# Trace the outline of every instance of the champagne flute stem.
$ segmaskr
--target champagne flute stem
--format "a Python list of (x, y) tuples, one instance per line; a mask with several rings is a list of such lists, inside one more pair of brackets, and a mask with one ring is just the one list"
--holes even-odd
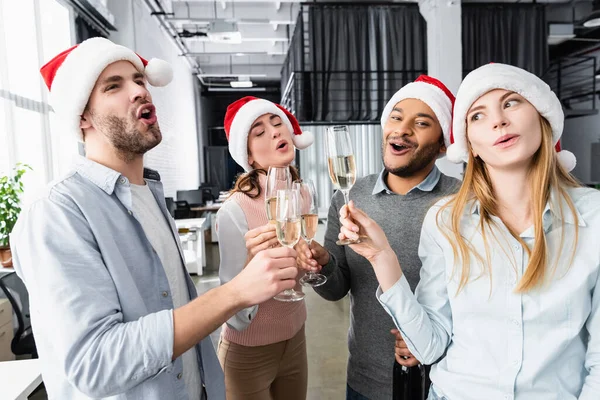
[(343, 195), (344, 197), (345, 205), (348, 205), (349, 201), (349, 190), (342, 190)]
[[(308, 245), (309, 250), (312, 254), (311, 246), (310, 248), (313, 239), (305, 239)], [(307, 274), (311, 279), (315, 274), (311, 269)]]

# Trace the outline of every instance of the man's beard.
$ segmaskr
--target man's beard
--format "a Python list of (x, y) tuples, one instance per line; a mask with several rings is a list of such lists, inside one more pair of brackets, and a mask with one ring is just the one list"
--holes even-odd
[(112, 115), (100, 115), (90, 112), (93, 122), (97, 129), (104, 134), (112, 145), (117, 151), (120, 158), (125, 161), (128, 162), (152, 149), (160, 143), (162, 139), (160, 129), (157, 123), (149, 126), (146, 132), (142, 132), (136, 127), (137, 119), (129, 118), (126, 117), (122, 118)]
[(385, 155), (391, 138), (386, 140), (382, 153), (383, 153), (383, 161), (384, 167), (387, 172), (396, 176), (406, 178), (411, 177), (423, 170), (433, 161), (435, 161), (440, 154), (440, 151), (443, 146), (443, 139), (438, 142), (427, 144), (422, 146), (418, 146), (407, 163), (402, 166), (394, 168), (386, 164)]

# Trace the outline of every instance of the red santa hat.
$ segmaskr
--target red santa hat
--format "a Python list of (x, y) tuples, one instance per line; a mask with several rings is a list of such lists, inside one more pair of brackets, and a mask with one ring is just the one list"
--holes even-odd
[(60, 53), (41, 68), (40, 72), (50, 92), (50, 103), (57, 114), (66, 124), (66, 129), (74, 133), (81, 139), (82, 133), (79, 127), (81, 117), (98, 78), (107, 66), (118, 61), (130, 61), (138, 71), (144, 74), (149, 84), (158, 87), (165, 86), (170, 83), (173, 77), (173, 72), (169, 63), (159, 59), (152, 59), (148, 61), (126, 47), (116, 44), (105, 38), (91, 38)]
[(299, 149), (304, 149), (310, 146), (314, 142), (314, 137), (312, 133), (307, 131), (303, 132), (302, 131), (297, 120), (290, 112), (280, 105), (267, 100), (249, 96), (247, 96), (230, 104), (227, 109), (224, 122), (224, 126), (228, 142), (229, 152), (234, 160), (247, 171), (254, 169), (248, 163), (248, 149), (247, 145), (250, 128), (257, 118), (265, 114), (273, 114), (279, 116), (292, 134), (292, 139), (295, 147)]
[(552, 129), (553, 143), (556, 149), (560, 163), (567, 171), (571, 171), (576, 165), (576, 157), (570, 152), (560, 148), (560, 138), (563, 132), (564, 122), (564, 115), (561, 104), (557, 96), (546, 83), (536, 76), (518, 67), (499, 63), (492, 63), (480, 67), (474, 70), (465, 77), (458, 91), (454, 108), (453, 133), (452, 145), (447, 150), (447, 158), (451, 161), (457, 163), (468, 161), (468, 151), (466, 132), (467, 125), (466, 118), (468, 111), (476, 100), (490, 91), (497, 89), (503, 89), (517, 93), (530, 102), (545, 119), (549, 122)]
[(430, 107), (436, 116), (442, 129), (445, 145), (449, 147), (450, 143), (452, 123), (452, 109), (455, 99), (451, 91), (439, 80), (426, 75), (421, 75), (414, 81), (404, 86), (393, 95), (384, 108), (381, 118), (381, 126), (384, 127), (395, 105), (399, 102), (406, 99), (416, 99), (422, 101)]

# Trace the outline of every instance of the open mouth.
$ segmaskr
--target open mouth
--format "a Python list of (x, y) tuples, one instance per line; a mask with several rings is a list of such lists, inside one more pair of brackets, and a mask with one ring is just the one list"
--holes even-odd
[(405, 154), (414, 148), (414, 146), (404, 143), (396, 143), (390, 142), (391, 150), (392, 148), (392, 153), (395, 154), (400, 155)]
[(288, 145), (287, 141), (280, 141), (277, 146), (276, 149), (279, 150), (286, 150)]
[(151, 104), (146, 104), (139, 107), (137, 113), (137, 117), (138, 119), (146, 124), (152, 124), (156, 123), (156, 118), (155, 107)]

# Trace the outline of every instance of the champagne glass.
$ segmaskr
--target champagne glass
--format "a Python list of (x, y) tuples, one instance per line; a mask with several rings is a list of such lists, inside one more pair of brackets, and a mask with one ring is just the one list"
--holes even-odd
[[(288, 189), (284, 190), (278, 190), (276, 200), (277, 204), (276, 211), (276, 231), (278, 240), (281, 245), (287, 247), (292, 248), (296, 245), (300, 238), (301, 228), (299, 202), (299, 195), (297, 190)], [(275, 296), (274, 299), (279, 301), (290, 302), (304, 300), (305, 294), (292, 289), (287, 289)]]
[(265, 193), (265, 202), (267, 217), (270, 223), (274, 224), (276, 219), (277, 199), (277, 191), (279, 190), (291, 188), (291, 176), (289, 167), (269, 167), (266, 184)]
[[(354, 154), (351, 143), (348, 126), (333, 126), (327, 129), (325, 141), (326, 147), (326, 154), (328, 158), (328, 164), (329, 174), (333, 184), (338, 189), (342, 191), (346, 206), (349, 201), (349, 192), (356, 180), (356, 168)], [(339, 240), (335, 244), (342, 245), (360, 243), (360, 238), (354, 241), (349, 239)]]
[[(316, 233), (318, 225), (318, 202), (317, 193), (313, 182), (308, 179), (303, 181), (297, 181), (293, 183), (293, 189), (298, 191), (300, 204), (301, 226), (301, 235), (310, 247)], [(300, 279), (300, 283), (305, 286), (317, 287), (325, 283), (327, 280), (326, 276), (310, 271)]]

